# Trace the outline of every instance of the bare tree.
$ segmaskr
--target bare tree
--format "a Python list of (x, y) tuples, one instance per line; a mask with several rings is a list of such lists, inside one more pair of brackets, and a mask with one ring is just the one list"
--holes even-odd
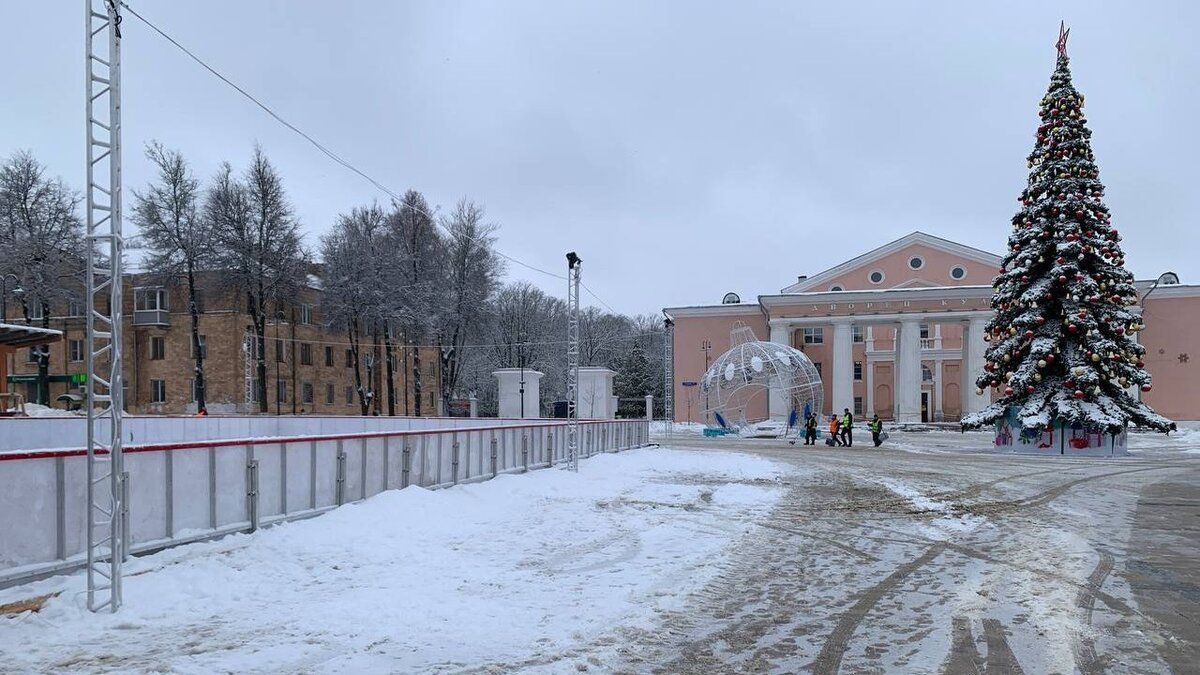
[(194, 176), (180, 152), (166, 149), (156, 141), (146, 146), (145, 155), (157, 167), (158, 177), (142, 192), (134, 191), (134, 221), (139, 226), (143, 245), (147, 253), (145, 263), (150, 272), (175, 282), (181, 274), (185, 280), (189, 303), (192, 352), (194, 356), (195, 394), (198, 411), (206, 408), (206, 385), (203, 350), (200, 341), (198, 292), (196, 275), (212, 264), (214, 251), (215, 221), (200, 212), (201, 189), (199, 181)]
[(385, 213), (377, 206), (354, 208), (349, 214), (341, 215), (332, 231), (322, 238), (321, 254), (324, 267), (322, 309), (332, 324), (345, 330), (350, 343), (351, 361), (362, 414), (366, 415), (375, 396), (372, 378), (364, 380), (362, 367), (364, 363), (363, 337), (366, 331), (375, 332), (374, 327), (378, 325), (388, 288), (382, 276), (383, 261), (388, 258), (384, 233)]
[(477, 334), (487, 314), (488, 302), (496, 291), (505, 266), (494, 248), (496, 225), (484, 222), (484, 208), (463, 198), (458, 202), (450, 216), (443, 219), (443, 224), (449, 235), (446, 243), (445, 288), (437, 333), (441, 362), (441, 391), (444, 410), (449, 411), (449, 403), (459, 386), (462, 373), (460, 352), (468, 337)]
[[(422, 194), (410, 189), (400, 203), (393, 204), (393, 211), (388, 215), (389, 238), (393, 241), (400, 261), (390, 272), (389, 279), (394, 290), (392, 314), (402, 323), (406, 344), (423, 344), (429, 338), (441, 308), (440, 302), (444, 286), (442, 270), (445, 262), (445, 245), (437, 229), (432, 210)], [(420, 417), (423, 388), (420, 347), (412, 350), (411, 373), (413, 394), (416, 401), (415, 414)]]
[[(59, 178), (51, 179), (45, 175), (45, 168), (28, 152), (22, 150), (0, 165), (0, 275), (11, 275), (16, 278), (25, 322), (30, 325), (37, 319), (48, 329), (52, 305), (79, 298), (80, 282), (86, 253), (81, 223), (75, 211), (80, 198)], [(47, 344), (32, 347), (38, 366), (38, 403), (49, 404), (49, 350)]]
[(305, 281), (307, 255), (303, 247), (298, 224), (283, 186), (283, 181), (260, 147), (256, 147), (252, 161), (241, 180), (235, 177), (231, 166), (227, 162), (215, 178), (206, 206), (206, 217), (211, 218), (216, 235), (217, 257), (226, 281), (235, 291), (245, 295), (254, 330), (259, 412), (268, 412), (265, 353), (265, 336), (267, 319), (282, 300), (292, 298)]

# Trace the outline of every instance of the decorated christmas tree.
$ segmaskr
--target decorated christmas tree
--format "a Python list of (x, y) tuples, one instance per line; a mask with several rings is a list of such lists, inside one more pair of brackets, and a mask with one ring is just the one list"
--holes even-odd
[(976, 395), (983, 395), (990, 387), (1003, 393), (995, 403), (961, 421), (964, 429), (977, 428), (1002, 418), (1010, 406), (1019, 407), (1018, 418), (1025, 428), (1047, 428), (1059, 422), (1115, 433), (1131, 423), (1167, 432), (1176, 426), (1147, 406), (1128, 390), (1151, 391), (1151, 378), (1141, 359), (1146, 349), (1135, 341), (1135, 334), (1145, 327), (1130, 309), (1138, 300), (1131, 273), (1126, 270), (1118, 232), (1103, 201), (1104, 190), (1089, 141), (1091, 135), (1083, 113), (1084, 97), (1073, 87), (1066, 49), (1068, 31), (1060, 29), (1057, 63), (1048, 92), (1042, 100), (1036, 145), (1028, 160), (1030, 172), (1008, 242), (1008, 252), (994, 281), (994, 318), (987, 324), (985, 372), (978, 377)]

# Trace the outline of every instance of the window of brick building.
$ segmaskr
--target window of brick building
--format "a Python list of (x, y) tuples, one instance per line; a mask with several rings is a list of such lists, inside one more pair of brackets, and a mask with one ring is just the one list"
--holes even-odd
[(151, 394), (152, 398), (151, 403), (159, 404), (166, 403), (166, 393), (165, 380), (157, 379), (153, 379), (151, 382)]
[(852, 342), (857, 343), (864, 343), (864, 327), (860, 325), (852, 325)]
[(335, 388), (333, 384), (326, 384), (326, 404), (331, 405), (335, 403)]
[(312, 323), (312, 314), (313, 306), (309, 304), (300, 304), (299, 321), (300, 324), (308, 325)]
[(351, 349), (346, 349), (345, 354), (346, 354), (345, 359), (345, 367), (353, 367), (353, 353)]
[(304, 403), (311, 404), (314, 402), (314, 391), (313, 384), (308, 382), (302, 383), (302, 400)]
[(864, 415), (863, 397), (857, 396), (854, 399), (854, 404), (853, 412), (856, 417), (860, 417)]
[(79, 362), (84, 360), (84, 340), (70, 340), (68, 344), (68, 350), (69, 360), (72, 362)]
[(278, 362), (285, 362), (286, 353), (284, 340), (277, 338), (275, 341), (275, 360)]
[(324, 347), (325, 360), (325, 366), (330, 367), (334, 366), (333, 348), (329, 346)]
[(348, 386), (345, 388), (346, 404), (349, 405), (354, 405), (354, 390), (353, 386)]
[[(206, 335), (200, 335), (198, 337), (201, 357), (207, 360), (208, 356), (207, 354)], [(195, 348), (195, 344), (192, 342), (191, 354), (192, 352), (192, 359), (196, 359)]]
[(863, 378), (863, 362), (854, 362), (853, 379), (856, 381), (861, 381)]
[(301, 343), (301, 365), (312, 365), (313, 361), (312, 356), (312, 345), (309, 343)]
[(158, 336), (150, 336), (150, 360), (161, 360), (165, 359), (165, 338)]
[(73, 299), (68, 301), (68, 308), (67, 317), (84, 317), (86, 307), (84, 302), (80, 300), (75, 300)]
[(287, 403), (287, 385), (285, 380), (279, 379), (277, 383), (276, 399), (278, 403)]
[(822, 374), (822, 366), (821, 362), (814, 362), (813, 364), (819, 376), (823, 375)]
[(802, 329), (803, 339), (803, 344), (823, 344), (823, 327), (807, 327)]
[(34, 364), (38, 362), (38, 356), (37, 347), (32, 347), (27, 350), (27, 358), (26, 363), (30, 364)]

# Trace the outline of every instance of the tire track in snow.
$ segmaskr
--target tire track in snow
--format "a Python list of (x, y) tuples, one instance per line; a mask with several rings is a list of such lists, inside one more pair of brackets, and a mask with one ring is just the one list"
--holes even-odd
[[(1089, 576), (1085, 586), (1078, 591), (1075, 605), (1084, 610), (1085, 620), (1088, 625), (1092, 625), (1092, 619), (1097, 593), (1105, 580), (1112, 571), (1115, 565), (1115, 558), (1107, 552), (1103, 551), (1096, 567)], [(1087, 636), (1081, 636), (1073, 646), (1076, 666), (1083, 675), (1101, 675), (1107, 670), (1096, 652), (1094, 640)]]
[(863, 592), (858, 599), (838, 620), (833, 630), (826, 639), (813, 665), (812, 671), (813, 675), (835, 675), (839, 670), (850, 640), (863, 619), (874, 607), (883, 596), (889, 593), (904, 580), (917, 570), (929, 563), (945, 551), (946, 543), (938, 542), (926, 550), (921, 556), (898, 567), (879, 583)]

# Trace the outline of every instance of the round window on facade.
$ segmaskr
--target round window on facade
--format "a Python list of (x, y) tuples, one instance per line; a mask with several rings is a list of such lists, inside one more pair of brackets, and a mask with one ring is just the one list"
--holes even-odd
[(844, 290), (844, 288), (840, 285), (832, 285), (829, 290), (832, 292), (840, 292)]
[(916, 270), (923, 268), (924, 264), (924, 260), (919, 256), (914, 256), (909, 259), (908, 264), (911, 269)]
[(880, 270), (875, 270), (869, 273), (869, 281), (873, 284), (878, 284), (882, 283), (885, 278), (884, 273)]
[(952, 279), (959, 280), (964, 279), (967, 273), (964, 267), (960, 266), (953, 266), (950, 271), (950, 275)]

